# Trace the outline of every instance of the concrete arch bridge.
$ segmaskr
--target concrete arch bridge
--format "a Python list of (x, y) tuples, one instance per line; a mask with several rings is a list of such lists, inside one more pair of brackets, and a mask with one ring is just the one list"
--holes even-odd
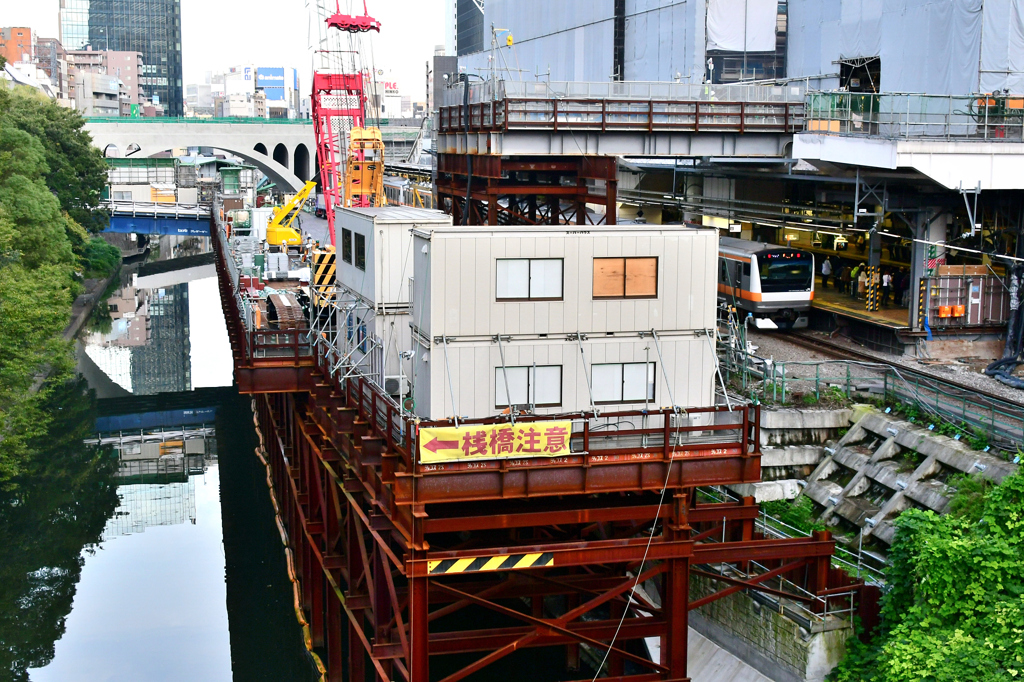
[(315, 176), (316, 148), (312, 120), (222, 119), (92, 118), (86, 120), (85, 129), (91, 134), (94, 144), (108, 156), (121, 157), (129, 156), (142, 158), (175, 148), (194, 147), (210, 147), (232, 153), (258, 168), (284, 191), (293, 192), (300, 190), (305, 182)]

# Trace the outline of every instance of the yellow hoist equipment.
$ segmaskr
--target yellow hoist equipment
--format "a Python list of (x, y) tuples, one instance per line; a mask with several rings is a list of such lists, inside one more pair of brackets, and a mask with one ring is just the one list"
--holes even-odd
[(303, 206), (316, 187), (316, 182), (306, 182), (304, 187), (290, 200), (280, 207), (275, 207), (271, 218), (267, 226), (266, 239), (269, 245), (298, 246), (302, 245), (302, 237), (300, 233), (291, 227)]
[(350, 130), (350, 140), (347, 166), (345, 176), (345, 188), (344, 205), (348, 207), (378, 207), (386, 204), (383, 185), (384, 173), (384, 146), (380, 130), (372, 127), (358, 128)]

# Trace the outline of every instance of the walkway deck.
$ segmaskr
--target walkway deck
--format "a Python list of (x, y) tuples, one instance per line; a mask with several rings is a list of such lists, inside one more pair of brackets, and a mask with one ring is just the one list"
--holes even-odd
[(907, 308), (891, 304), (875, 312), (867, 311), (863, 299), (856, 299), (833, 288), (831, 281), (829, 289), (823, 288), (820, 276), (816, 278), (813, 307), (817, 309), (831, 312), (844, 316), (896, 330), (908, 329), (909, 325), (909, 312)]

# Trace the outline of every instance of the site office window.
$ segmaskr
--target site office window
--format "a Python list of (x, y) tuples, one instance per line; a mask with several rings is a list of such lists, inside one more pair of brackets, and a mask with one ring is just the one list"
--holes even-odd
[(549, 301), (559, 301), (563, 299), (563, 259), (496, 259), (496, 301), (522, 301), (526, 300)]
[(607, 404), (650, 401), (655, 399), (655, 377), (656, 363), (639, 362), (641, 363), (605, 363), (592, 365), (592, 387), (595, 402)]
[[(495, 408), (509, 408), (509, 398), (512, 405), (523, 406), (532, 405), (540, 407), (560, 406), (562, 402), (562, 365), (545, 365), (547, 366), (499, 367), (495, 368)], [(506, 375), (508, 380), (506, 385)]]
[(366, 240), (365, 236), (359, 233), (354, 233), (354, 264), (356, 268), (365, 271), (366, 269)]
[(353, 262), (352, 237), (352, 231), (348, 229), (343, 228), (341, 234), (341, 239), (342, 243), (341, 246), (342, 260), (347, 263), (352, 264)]
[(622, 258), (594, 258), (593, 298), (598, 299), (630, 299), (657, 298), (658, 257), (624, 257)]

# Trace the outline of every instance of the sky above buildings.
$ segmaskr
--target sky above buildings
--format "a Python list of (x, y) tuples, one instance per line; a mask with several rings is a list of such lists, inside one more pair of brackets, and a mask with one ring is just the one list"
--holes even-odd
[[(203, 83), (206, 71), (222, 71), (233, 65), (247, 64), (294, 67), (300, 73), (302, 93), (308, 94), (310, 84), (311, 60), (307, 3), (316, 0), (181, 0), (184, 83)], [(400, 85), (401, 93), (417, 101), (425, 99), (425, 64), (434, 54), (434, 46), (444, 44), (444, 0), (367, 0), (368, 12), (382, 23), (382, 33), (372, 37), (375, 66), (379, 69), (390, 69)], [(44, 37), (58, 37), (58, 0), (33, 0), (26, 2), (5, 2), (0, 22), (6, 26), (29, 26)], [(340, 0), (342, 9), (352, 5), (355, 14), (362, 14), (362, 0)], [(322, 0), (333, 5), (335, 0)]]

